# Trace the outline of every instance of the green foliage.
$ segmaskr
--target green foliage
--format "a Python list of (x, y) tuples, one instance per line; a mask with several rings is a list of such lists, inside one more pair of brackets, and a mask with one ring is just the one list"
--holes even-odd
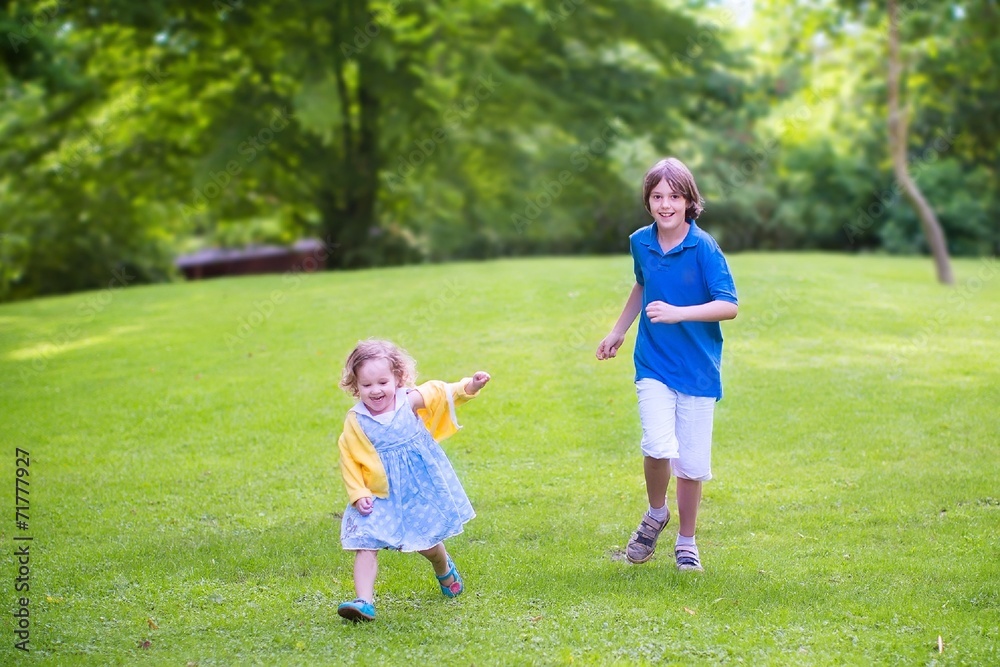
[[(620, 311), (631, 279), (629, 257), (529, 259), (136, 286), (0, 306), (0, 439), (7, 447), (0, 503), (10, 511), (3, 540), (12, 545), (15, 447), (31, 453), (29, 532), (32, 537), (30, 657), (14, 651), (11, 633), (0, 649), (3, 664), (447, 665), (868, 664), (996, 665), (1000, 643), (1000, 561), (990, 557), (998, 541), (995, 414), (1000, 395), (999, 339), (1000, 269), (994, 260), (955, 260), (956, 288), (933, 284), (925, 259), (741, 252), (730, 259), (742, 300), (738, 319), (724, 324), (726, 395), (715, 410), (713, 481), (706, 483), (698, 534), (705, 574), (676, 573), (669, 553), (677, 525), (671, 523), (652, 562), (628, 566), (620, 554), (645, 505), (629, 338), (617, 359), (598, 363), (593, 351)], [(481, 397), (459, 409), (463, 430), (443, 443), (479, 514), (448, 546), (469, 588), (453, 602), (440, 595), (428, 563), (415, 554), (380, 553), (376, 624), (352, 627), (336, 617), (336, 604), (352, 597), (351, 556), (339, 549), (339, 514), (346, 504), (334, 444), (352, 399), (336, 387), (341, 365), (358, 338), (392, 337), (414, 354), (421, 379), (456, 378), (482, 367), (494, 376)], [(15, 549), (7, 548), (0, 562), (12, 586)], [(372, 307), (380, 294), (392, 298), (387, 307)]]
[[(736, 103), (740, 85), (724, 70), (729, 59), (717, 38), (700, 51), (701, 59), (682, 58), (701, 27), (691, 13), (654, 4), (512, 2), (447, 4), (402, 1), (278, 4), (184, 2), (135, 4), (113, 0), (82, 5), (62, 4), (24, 48), (35, 47), (45, 68), (13, 62), (3, 71), (10, 123), (0, 134), (16, 142), (0, 153), (5, 168), (4, 207), (33, 250), (8, 277), (25, 294), (98, 286), (108, 265), (137, 262), (150, 280), (169, 272), (155, 239), (181, 245), (191, 235), (208, 243), (240, 238), (233, 228), (263, 219), (278, 221), (284, 236), (318, 235), (336, 245), (330, 265), (351, 266), (521, 253), (619, 249), (625, 208), (633, 208), (635, 181), (623, 178), (630, 156), (614, 148), (632, 137), (650, 137), (661, 152), (689, 124)], [(109, 226), (94, 233), (102, 242), (74, 238), (81, 215)], [(73, 267), (52, 273), (70, 255), (86, 268), (78, 279)], [(668, 79), (675, 104), (665, 106), (657, 91)], [(12, 21), (29, 8), (19, 4), (9, 9)], [(21, 112), (28, 100), (37, 107), (32, 115)]]
[(162, 281), (170, 275), (176, 228), (169, 202), (162, 201), (170, 180), (161, 145), (143, 138), (141, 119), (162, 76), (131, 48), (132, 31), (67, 29), (71, 6), (64, 3), (15, 3), (8, 6), (9, 26), (18, 23), (18, 30), (7, 34), (7, 69), (0, 68), (0, 86), (4, 95), (0, 124), (0, 235), (16, 241), (13, 253), (6, 243), (1, 298), (103, 287), (127, 274), (130, 282)]
[[(763, 115), (754, 130), (754, 141), (771, 149), (751, 180), (763, 197), (754, 197), (752, 188), (736, 207), (739, 212), (762, 200), (752, 215), (740, 217), (751, 227), (744, 235), (744, 247), (793, 247), (855, 249), (880, 248), (899, 253), (927, 252), (913, 207), (901, 197), (888, 160), (884, 55), (886, 34), (884, 5), (844, 0), (787, 11), (786, 3), (760, 2), (757, 29), (773, 37), (770, 49), (760, 51), (756, 70), (764, 75), (756, 88), (767, 99), (780, 81), (782, 102)], [(987, 255), (997, 253), (1000, 184), (995, 167), (999, 140), (993, 91), (1000, 87), (996, 72), (983, 70), (983, 56), (996, 46), (996, 3), (972, 1), (960, 3), (904, 3), (901, 24), (906, 62), (906, 94), (910, 123), (909, 167), (939, 217), (952, 255)], [(772, 216), (766, 209), (777, 199)], [(807, 120), (795, 127), (799, 114)]]
[[(997, 223), (1000, 207), (990, 186), (993, 175), (984, 167), (979, 167), (969, 173), (957, 159), (946, 158), (926, 165), (919, 173), (918, 183), (929, 199), (937, 203), (936, 209), (948, 239), (950, 251), (956, 255), (987, 255), (1000, 244), (1000, 227)], [(926, 247), (917, 217), (911, 208), (900, 202), (880, 231), (882, 245), (891, 252), (908, 254), (924, 251)]]
[[(0, 300), (103, 286), (117, 267), (127, 267), (139, 282), (174, 276), (172, 254), (201, 246), (286, 241), (309, 235), (329, 240), (331, 268), (518, 255), (622, 251), (627, 233), (646, 221), (636, 193), (644, 169), (663, 155), (678, 155), (692, 167), (708, 201), (704, 222), (728, 250), (779, 248), (923, 251), (907, 202), (884, 203), (895, 187), (886, 149), (885, 22), (881, 5), (853, 0), (795, 3), (759, 0), (745, 24), (723, 3), (480, 1), (353, 0), (283, 4), (268, 2), (7, 2), (0, 14), (0, 213)], [(928, 163), (926, 195), (941, 217), (955, 255), (997, 252), (1000, 133), (995, 58), (1000, 38), (996, 4), (988, 0), (909, 4), (902, 23), (913, 169)]]

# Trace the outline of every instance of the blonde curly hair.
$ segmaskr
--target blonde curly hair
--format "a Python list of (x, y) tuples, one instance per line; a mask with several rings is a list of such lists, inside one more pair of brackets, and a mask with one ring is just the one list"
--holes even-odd
[(365, 341), (360, 341), (347, 358), (339, 386), (356, 398), (359, 397), (357, 370), (365, 362), (377, 359), (387, 359), (398, 386), (413, 386), (416, 378), (415, 360), (405, 351), (387, 340), (369, 339)]

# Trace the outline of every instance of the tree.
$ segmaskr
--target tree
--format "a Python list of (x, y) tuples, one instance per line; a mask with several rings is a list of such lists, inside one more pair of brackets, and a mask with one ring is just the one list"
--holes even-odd
[(662, 154), (693, 123), (706, 123), (739, 100), (740, 84), (726, 72), (730, 59), (713, 26), (699, 23), (691, 13), (648, 0), (622, 4), (608, 0), (575, 1), (419, 2), (412, 0), (308, 0), (302, 3), (99, 0), (59, 5), (60, 14), (39, 30), (50, 59), (75, 75), (78, 94), (65, 84), (48, 89), (15, 57), (0, 69), (0, 78), (16, 80), (20, 106), (34, 100), (32, 113), (19, 113), (16, 126), (0, 126), (0, 183), (0, 205), (18, 219), (32, 248), (21, 285), (36, 291), (62, 291), (73, 277), (62, 274), (56, 282), (32, 278), (68, 265), (95, 267), (76, 287), (100, 286), (100, 276), (124, 256), (143, 257), (151, 280), (165, 269), (158, 244), (189, 235), (214, 236), (221, 230), (257, 228), (288, 238), (305, 233), (319, 235), (328, 243), (330, 267), (351, 267), (454, 256), (609, 248), (608, 237), (621, 244), (622, 210), (632, 206), (636, 166), (624, 147), (642, 143)]
[[(723, 213), (735, 212), (733, 228), (741, 243), (750, 247), (812, 247), (836, 249), (881, 249), (894, 253), (929, 252), (929, 241), (895, 174), (892, 152), (886, 150), (889, 112), (886, 61), (887, 28), (885, 3), (832, 0), (793, 5), (775, 0), (756, 0), (753, 21), (746, 34), (756, 69), (748, 99), (768, 107), (764, 113), (752, 114), (741, 167), (750, 167), (746, 185)], [(1000, 15), (992, 0), (965, 0), (945, 3), (900, 3), (900, 59), (909, 75), (900, 80), (901, 95), (908, 100), (906, 159), (910, 177), (934, 206), (951, 255), (979, 255), (1000, 249), (999, 205), (1000, 173), (995, 169), (1000, 152), (1000, 99), (991, 93), (1000, 87), (1000, 72), (990, 65), (1000, 54)]]
[(889, 143), (895, 175), (904, 193), (916, 210), (934, 259), (939, 282), (950, 285), (955, 283), (947, 247), (943, 231), (934, 211), (909, 173), (907, 162), (907, 121), (905, 113), (900, 107), (899, 97), (900, 73), (902, 68), (899, 53), (899, 36), (898, 25), (899, 19), (896, 0), (888, 0), (887, 12), (888, 16), (888, 133)]

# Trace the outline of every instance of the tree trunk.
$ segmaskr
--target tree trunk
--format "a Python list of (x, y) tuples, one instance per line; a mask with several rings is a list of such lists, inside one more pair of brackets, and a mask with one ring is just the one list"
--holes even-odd
[[(317, 202), (322, 218), (324, 237), (336, 247), (327, 258), (327, 268), (358, 268), (375, 264), (378, 258), (377, 240), (370, 234), (377, 224), (376, 209), (378, 190), (379, 147), (378, 143), (380, 100), (372, 91), (378, 65), (368, 50), (362, 47), (353, 56), (358, 67), (355, 85), (349, 85), (346, 72), (348, 64), (344, 53), (334, 48), (334, 68), (343, 115), (340, 133), (342, 165), (332, 172), (340, 175), (340, 182), (330, 182), (318, 193)], [(341, 27), (364, 25), (371, 20), (365, 0), (355, 0), (338, 6)], [(354, 39), (351, 32), (340, 41)]]
[(917, 214), (934, 259), (939, 282), (949, 285), (955, 284), (944, 234), (936, 215), (909, 173), (907, 162), (907, 121), (899, 102), (899, 83), (901, 68), (899, 44), (897, 0), (888, 0), (889, 33), (888, 92), (889, 111), (888, 124), (889, 145), (895, 175), (904, 194), (913, 206)]

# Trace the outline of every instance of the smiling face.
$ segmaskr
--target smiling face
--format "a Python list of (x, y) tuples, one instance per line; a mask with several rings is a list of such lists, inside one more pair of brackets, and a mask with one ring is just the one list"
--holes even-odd
[(381, 357), (368, 360), (361, 363), (356, 370), (359, 397), (372, 415), (380, 415), (395, 408), (395, 390), (401, 385), (393, 373), (389, 359)]
[(657, 226), (657, 234), (662, 244), (667, 243), (674, 245), (682, 240), (687, 231), (687, 225), (685, 216), (689, 201), (680, 193), (675, 191), (664, 178), (650, 191), (647, 206), (654, 218)]

